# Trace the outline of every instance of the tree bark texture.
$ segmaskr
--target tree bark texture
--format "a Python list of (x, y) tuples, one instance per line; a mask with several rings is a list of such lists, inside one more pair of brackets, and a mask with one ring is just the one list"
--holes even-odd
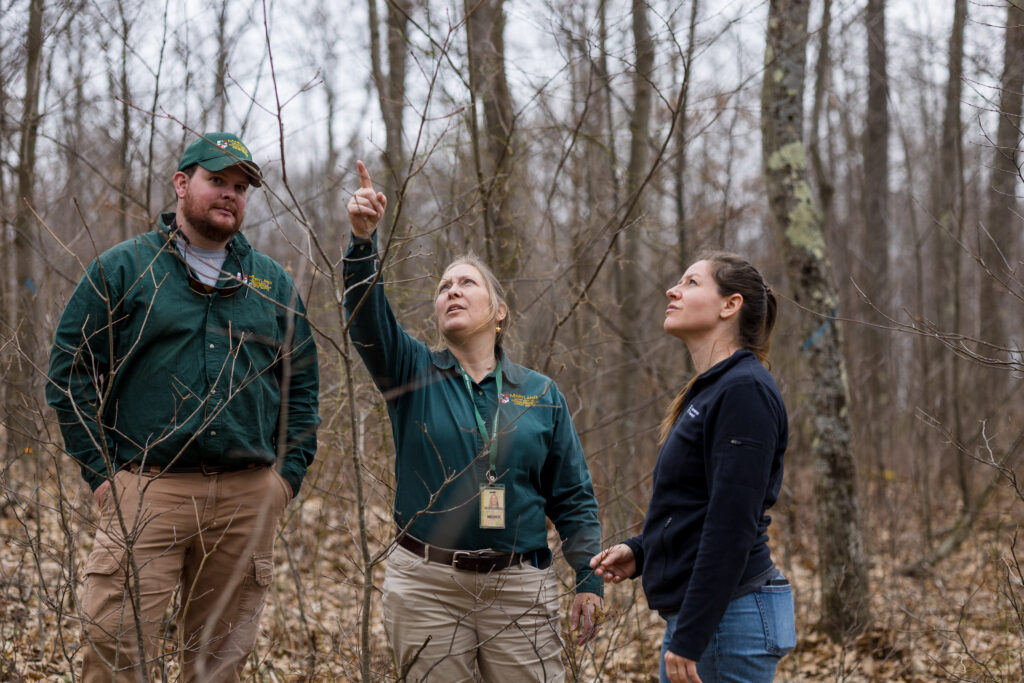
[(1007, 5), (1004, 66), (1000, 84), (998, 128), (992, 159), (985, 228), (978, 236), (978, 252), (988, 273), (985, 286), (981, 287), (979, 300), (980, 322), (980, 339), (997, 345), (1009, 343), (1006, 315), (1008, 301), (1003, 294), (1014, 277), (1020, 280), (1020, 273), (1015, 273), (1018, 259), (1017, 239), (1021, 229), (1017, 198), (1015, 187), (1020, 177), (1019, 161), (1020, 157), (1022, 94), (1024, 87), (1024, 0), (1010, 0)]
[(833, 639), (842, 640), (866, 627), (869, 617), (867, 566), (858, 500), (855, 462), (851, 452), (847, 376), (841, 351), (841, 328), (834, 318), (838, 300), (826, 251), (820, 216), (809, 185), (806, 154), (802, 140), (802, 108), (806, 64), (807, 22), (810, 0), (770, 0), (762, 97), (762, 159), (769, 205), (769, 219), (781, 245), (794, 301), (813, 315), (803, 315), (800, 324), (810, 376), (817, 379), (808, 389), (805, 408), (814, 416), (812, 447), (820, 566), (822, 627)]
[[(38, 247), (37, 222), (31, 211), (35, 208), (35, 189), (38, 133), (40, 120), (39, 105), (44, 34), (42, 29), (44, 5), (43, 0), (32, 0), (29, 9), (29, 22), (26, 35), (25, 91), (19, 133), (16, 206), (14, 212), (14, 251), (16, 278), (14, 294), (17, 317), (12, 335), (16, 336), (19, 353), (12, 354), (11, 366), (8, 370), (7, 404), (8, 420), (13, 420), (24, 397), (28, 397), (32, 376), (30, 365), (24, 357), (32, 358), (38, 354), (42, 342), (36, 330), (38, 319), (36, 289), (40, 282), (36, 254)], [(33, 432), (17, 430), (24, 434)]]
[[(383, 152), (384, 171), (382, 187), (388, 196), (393, 198), (392, 208), (382, 220), (378, 228), (382, 240), (389, 242), (392, 235), (403, 232), (402, 226), (393, 222), (394, 208), (401, 201), (407, 162), (404, 140), (404, 122), (403, 118), (406, 95), (406, 76), (409, 50), (407, 42), (407, 33), (413, 4), (411, 0), (386, 0), (386, 37), (384, 49), (387, 59), (387, 71), (385, 75), (378, 29), (380, 24), (376, 0), (369, 0), (369, 26), (372, 75), (385, 128), (385, 148)], [(397, 279), (404, 279), (410, 276), (405, 259), (391, 251), (388, 260), (395, 264)], [(392, 249), (400, 245), (392, 244)]]
[(383, 158), (387, 175), (385, 187), (389, 187), (391, 193), (399, 191), (406, 161), (403, 142), (404, 134), (403, 118), (408, 48), (406, 41), (412, 2), (408, 0), (387, 0), (387, 5), (385, 46), (387, 58), (387, 73), (385, 74), (380, 43), (377, 30), (379, 23), (376, 0), (369, 0), (369, 8), (372, 73), (386, 132), (386, 140)]
[[(824, 225), (830, 225), (832, 198), (835, 192), (832, 169), (827, 168), (821, 152), (821, 135), (820, 128), (823, 112), (827, 108), (826, 101), (831, 71), (831, 44), (830, 40), (832, 0), (823, 0), (821, 25), (819, 31), (819, 46), (817, 60), (815, 64), (815, 80), (810, 128), (809, 152), (812, 171), (818, 194)], [(826, 135), (831, 134), (827, 127)]]
[[(632, 98), (633, 108), (629, 122), (630, 148), (625, 180), (626, 202), (633, 202), (627, 218), (627, 229), (619, 233), (617, 248), (618, 261), (615, 280), (619, 301), (628, 301), (641, 291), (641, 260), (640, 248), (643, 242), (643, 226), (645, 215), (645, 205), (641, 197), (633, 197), (639, 192), (650, 163), (650, 133), (653, 87), (654, 45), (651, 37), (647, 3), (643, 0), (632, 0), (632, 27), (634, 43), (635, 66), (632, 75)], [(625, 417), (634, 404), (638, 385), (636, 379), (636, 359), (641, 356), (636, 347), (641, 307), (632, 305), (621, 306), (619, 313), (620, 346), (623, 362), (619, 364), (616, 394), (616, 414)], [(622, 442), (635, 447), (635, 440), (628, 437), (634, 429), (632, 422), (624, 419), (621, 423)]]
[[(919, 320), (934, 320), (940, 328), (949, 329), (952, 312), (958, 307), (948, 300), (961, 297), (961, 288), (954, 283), (951, 297), (942, 289), (931, 285), (929, 275), (932, 268), (958, 277), (961, 252), (953, 239), (962, 235), (964, 198), (961, 103), (963, 83), (964, 34), (967, 16), (967, 0), (955, 0), (953, 24), (950, 35), (948, 53), (948, 78), (944, 93), (943, 115), (938, 143), (938, 164), (930, 173), (931, 217), (929, 228), (914, 237), (915, 291), (915, 309)], [(915, 340), (916, 375), (922, 379), (917, 385), (917, 405), (927, 413), (946, 423), (954, 431), (960, 431), (951, 422), (952, 402), (959, 401), (959, 391), (946, 391), (945, 384), (955, 387), (959, 384), (953, 378), (961, 372), (962, 360), (953, 355), (945, 367), (937, 372), (934, 346), (928, 336), (922, 335)], [(965, 475), (965, 456), (957, 451), (959, 485), (965, 509), (969, 509)], [(923, 467), (920, 478), (927, 506), (930, 502), (934, 472), (928, 467)], [(927, 444), (933, 430), (921, 420), (915, 420), (916, 443)], [(931, 517), (925, 516), (926, 537), (929, 546), (934, 535)]]
[(691, 256), (689, 228), (687, 215), (685, 174), (687, 170), (687, 121), (690, 85), (696, 38), (696, 27), (699, 8), (699, 0), (692, 0), (688, 28), (688, 35), (685, 54), (682, 58), (682, 83), (681, 110), (678, 115), (676, 140), (675, 179), (675, 196), (677, 244), (681, 274), (689, 264)]
[[(479, 146), (481, 168), (478, 172), (488, 248), (488, 262), (500, 279), (507, 281), (517, 276), (521, 255), (521, 247), (516, 234), (517, 209), (515, 179), (517, 158), (515, 113), (505, 67), (504, 32), (504, 0), (482, 0), (475, 2), (466, 1), (470, 84), (477, 103), (482, 104), (484, 117), (484, 141)], [(474, 115), (474, 128), (478, 118)]]
[[(885, 19), (885, 0), (868, 0), (865, 16), (867, 32), (868, 95), (863, 142), (863, 179), (861, 244), (859, 249), (862, 259), (854, 276), (867, 301), (849, 302), (858, 319), (875, 322), (879, 317), (874, 308), (887, 309), (886, 302), (890, 295), (888, 254), (891, 240), (889, 226), (888, 194), (889, 190), (888, 157), (889, 127), (887, 61)], [(886, 330), (867, 325), (856, 327), (856, 337), (851, 340), (858, 348), (859, 365), (854, 367), (859, 380), (855, 397), (856, 412), (865, 435), (866, 453), (872, 453), (875, 470), (882, 471), (886, 466), (885, 455), (889, 450), (891, 420), (885, 418), (890, 411), (891, 380), (889, 344), (890, 336)]]
[[(964, 232), (965, 186), (959, 105), (962, 91), (963, 25), (966, 21), (966, 8), (955, 7), (953, 30), (950, 43), (950, 63), (940, 144), (940, 160), (933, 186), (937, 196), (933, 202), (938, 231), (934, 252), (934, 261), (940, 272), (947, 273), (951, 284), (947, 290), (931, 287), (936, 295), (932, 311), (938, 329), (946, 332), (963, 330), (965, 314)], [(957, 443), (965, 443), (968, 430), (962, 396), (965, 383), (965, 362), (954, 354), (942, 368), (943, 386), (936, 393), (935, 416), (945, 425)], [(962, 450), (957, 450), (955, 471), (962, 502), (968, 510), (974, 503), (970, 459)]]

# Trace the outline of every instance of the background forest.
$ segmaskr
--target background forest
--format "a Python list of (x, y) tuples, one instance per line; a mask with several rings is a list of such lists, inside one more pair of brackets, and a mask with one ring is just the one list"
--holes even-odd
[[(56, 320), (86, 264), (110, 245), (151, 228), (157, 213), (173, 206), (170, 179), (183, 146), (202, 130), (238, 131), (268, 179), (250, 194), (245, 231), (252, 243), (286, 265), (303, 290), (321, 347), (322, 418), (318, 459), (280, 527), (276, 578), (250, 674), (257, 681), (389, 680), (395, 677), (381, 623), (379, 589), (389, 542), (393, 452), (384, 404), (347, 341), (339, 263), (349, 235), (344, 206), (358, 184), (354, 160), (364, 159), (390, 203), (381, 239), (388, 293), (406, 329), (432, 342), (432, 279), (455, 254), (471, 250), (486, 258), (512, 292), (511, 356), (554, 377), (568, 400), (596, 483), (607, 544), (634, 534), (643, 518), (661, 413), (690, 374), (684, 347), (661, 331), (665, 292), (702, 247), (723, 247), (750, 256), (781, 298), (771, 366), (789, 406), (792, 434), (784, 489), (771, 526), (774, 555), (795, 586), (800, 644), (779, 668), (783, 681), (1024, 681), (1024, 551), (1017, 544), (1024, 521), (1022, 363), (1021, 107), (1024, 90), (1024, 0), (1002, 0), (365, 0), (0, 0), (0, 285), (4, 302), (0, 322), (0, 680), (73, 680), (80, 640), (77, 616), (78, 570), (92, 539), (92, 502), (43, 399), (46, 360)], [(583, 650), (566, 650), (569, 680), (656, 681), (661, 621), (647, 609), (638, 583), (608, 589), (602, 636)], [(174, 680), (173, 658), (154, 676)]]

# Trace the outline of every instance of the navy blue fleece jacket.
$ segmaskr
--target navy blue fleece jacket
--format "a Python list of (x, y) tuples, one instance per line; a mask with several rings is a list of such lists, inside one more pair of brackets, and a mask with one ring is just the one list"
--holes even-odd
[(768, 510), (776, 501), (781, 485), (788, 429), (785, 406), (773, 378), (751, 352), (740, 351), (703, 373), (689, 390), (683, 410), (659, 454), (653, 475), (653, 491), (642, 534), (626, 541), (634, 553), (650, 608), (666, 613), (680, 612), (669, 650), (681, 656), (697, 661), (707, 646), (730, 600), (757, 588), (758, 580), (774, 568), (767, 543)]

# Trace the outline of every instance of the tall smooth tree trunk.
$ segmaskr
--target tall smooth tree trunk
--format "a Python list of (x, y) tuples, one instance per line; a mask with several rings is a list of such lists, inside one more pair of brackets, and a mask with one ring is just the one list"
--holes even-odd
[[(963, 230), (964, 186), (961, 103), (963, 83), (964, 34), (967, 16), (967, 0), (955, 0), (953, 21), (948, 48), (948, 79), (945, 87), (942, 120), (938, 145), (938, 163), (930, 178), (932, 223), (937, 226), (916, 239), (921, 243), (915, 250), (915, 273), (916, 309), (920, 318), (934, 320), (943, 330), (959, 329), (952, 313), (960, 307), (950, 302), (960, 298), (962, 288), (955, 282), (948, 288), (935, 288), (929, 280), (932, 272), (950, 273), (958, 279), (962, 254), (957, 242)], [(915, 347), (918, 364), (918, 405), (927, 413), (947, 425), (951, 432), (959, 433), (959, 428), (951, 418), (960, 412), (953, 406), (960, 401), (959, 380), (964, 362), (954, 354), (950, 355), (943, 370), (936, 371), (932, 340), (923, 335), (916, 338)], [(966, 475), (968, 463), (965, 455), (958, 450), (954, 455), (963, 511), (970, 508), (971, 497)], [(933, 430), (918, 420), (914, 428), (918, 435), (917, 443), (927, 444)], [(930, 497), (933, 468), (925, 467), (922, 474), (925, 496)], [(930, 544), (933, 537), (930, 514), (924, 516)]]
[[(918, 285), (925, 306), (921, 319), (934, 321), (935, 327), (946, 332), (963, 330), (963, 311), (965, 305), (963, 263), (965, 192), (960, 104), (962, 90), (964, 26), (966, 22), (966, 6), (963, 0), (956, 0), (954, 7), (954, 20), (949, 49), (949, 77), (946, 85), (938, 162), (931, 183), (932, 199), (931, 203), (934, 229), (929, 238), (928, 263), (925, 267), (931, 272), (945, 273), (949, 281), (949, 287), (937, 288), (928, 283), (928, 272), (922, 275)], [(943, 425), (958, 443), (966, 443), (967, 421), (964, 415), (964, 386), (965, 362), (955, 354), (935, 369), (923, 374), (927, 400), (924, 404), (931, 415)], [(970, 458), (958, 449), (953, 455), (957, 483), (965, 510), (973, 505)], [(924, 355), (922, 361), (930, 365), (931, 357)]]
[[(619, 234), (617, 246), (618, 266), (615, 272), (617, 299), (621, 302), (635, 301), (641, 294), (641, 261), (640, 248), (643, 238), (643, 223), (645, 219), (645, 202), (634, 196), (640, 189), (648, 170), (650, 154), (650, 132), (653, 91), (654, 46), (650, 31), (647, 2), (643, 0), (632, 0), (632, 24), (634, 43), (635, 67), (632, 76), (632, 95), (633, 109), (629, 123), (630, 151), (625, 180), (626, 202), (633, 202), (627, 218), (628, 228)], [(618, 372), (616, 394), (616, 414), (620, 419), (622, 440), (630, 449), (635, 448), (636, 440), (633, 433), (635, 421), (626, 418), (635, 405), (638, 386), (636, 359), (642, 355), (637, 348), (641, 306), (627, 304), (620, 307), (618, 319), (621, 359)]]
[(1005, 295), (1008, 283), (1012, 283), (1018, 260), (1018, 244), (1021, 224), (1015, 187), (1020, 177), (1020, 156), (1022, 97), (1024, 86), (1024, 0), (1009, 0), (1007, 7), (1003, 70), (1000, 84), (999, 113), (995, 147), (992, 153), (991, 172), (987, 199), (988, 204), (984, 229), (978, 236), (978, 252), (989, 275), (983, 278), (979, 299), (980, 326), (979, 335), (982, 340), (996, 344), (1008, 343), (1007, 313), (1009, 300)]
[[(468, 42), (467, 46), (471, 89), (474, 95), (473, 120), (474, 147), (477, 155), (477, 173), (482, 204), (488, 262), (501, 280), (509, 281), (518, 274), (522, 247), (517, 236), (516, 221), (518, 217), (517, 168), (518, 159), (516, 121), (505, 66), (504, 39), (504, 0), (466, 0)], [(483, 108), (484, 123), (482, 141), (477, 123), (479, 105)], [(510, 297), (514, 298), (514, 290), (510, 290)]]
[(406, 94), (406, 77), (409, 49), (406, 35), (410, 19), (409, 14), (412, 9), (412, 2), (408, 0), (388, 0), (387, 27), (387, 52), (389, 73), (385, 84), (378, 81), (378, 94), (381, 99), (381, 107), (386, 129), (386, 139), (385, 162), (397, 191), (405, 170), (406, 156), (403, 140), (404, 136), (403, 114)]
[[(0, 325), (0, 338), (5, 340), (15, 333), (17, 321), (17, 304), (18, 288), (13, 245), (15, 237), (15, 226), (4, 220), (0, 220), (0, 291), (2, 295), (3, 310)], [(0, 382), (0, 405), (3, 409), (0, 413), (0, 454), (7, 454), (9, 433), (7, 427), (9, 385), (8, 381)], [(0, 87), (0, 131), (9, 131), (11, 126), (8, 119), (8, 102), (10, 97), (6, 87)], [(9, 349), (0, 353), (0, 376), (10, 378), (13, 364), (16, 360), (16, 354)], [(9, 186), (7, 173), (0, 171), (0, 207), (9, 207)], [(5, 135), (0, 135), (0, 157), (6, 157), (13, 152), (13, 142)], [(6, 45), (0, 40), (0, 62), (7, 58)]]
[(770, 0), (762, 97), (762, 159), (769, 205), (769, 219), (781, 245), (794, 300), (801, 310), (799, 323), (810, 377), (815, 378), (804, 399), (805, 409), (815, 417), (810, 441), (812, 448), (821, 588), (821, 626), (834, 640), (841, 641), (867, 627), (870, 618), (867, 567), (858, 500), (855, 462), (851, 452), (847, 377), (841, 349), (841, 329), (834, 317), (838, 302), (831, 266), (826, 253), (820, 215), (809, 186), (806, 154), (802, 136), (808, 12), (810, 0)]
[[(869, 302), (858, 301), (852, 308), (864, 322), (876, 322), (880, 318), (873, 308), (880, 307), (884, 312), (886, 300), (890, 294), (888, 253), (891, 239), (889, 227), (888, 202), (889, 187), (888, 158), (889, 128), (886, 36), (885, 27), (885, 0), (868, 0), (865, 16), (867, 32), (868, 95), (863, 140), (863, 177), (861, 246), (859, 250), (862, 256), (861, 267), (855, 270), (855, 278)], [(872, 457), (875, 469), (880, 471), (886, 468), (886, 455), (889, 451), (891, 426), (889, 398), (892, 394), (888, 331), (868, 325), (856, 327), (857, 333), (852, 346), (856, 350), (857, 394), (855, 402), (862, 432), (866, 435), (864, 454)]]
[[(943, 98), (942, 121), (938, 143), (939, 161), (931, 179), (932, 194), (931, 211), (938, 229), (931, 232), (931, 248), (923, 251), (929, 261), (918, 266), (918, 309), (924, 318), (934, 319), (939, 326), (947, 330), (958, 329), (958, 306), (955, 302), (963, 295), (957, 281), (949, 288), (934, 288), (929, 283), (929, 271), (948, 272), (958, 281), (962, 255), (957, 242), (964, 232), (964, 183), (963, 128), (961, 105), (964, 88), (964, 32), (967, 25), (967, 0), (955, 0), (953, 7), (953, 25), (949, 37), (948, 77)], [(952, 432), (959, 433), (958, 421), (953, 419), (959, 413), (957, 405), (962, 392), (958, 385), (964, 361), (954, 354), (948, 359), (948, 368), (939, 374), (937, 383), (933, 367), (934, 355), (929, 338), (921, 337), (917, 345), (921, 364), (920, 380), (921, 392), (919, 402), (928, 414), (945, 423)], [(967, 474), (968, 458), (958, 450), (953, 456), (956, 463), (956, 476), (964, 510), (970, 509), (972, 497)], [(930, 429), (923, 424), (918, 429)], [(921, 443), (927, 442), (923, 433)]]
[(681, 110), (678, 115), (676, 139), (675, 172), (675, 197), (677, 245), (680, 274), (688, 266), (692, 257), (691, 253), (688, 220), (686, 208), (686, 194), (687, 148), (689, 142), (687, 138), (687, 122), (689, 94), (695, 43), (696, 26), (699, 9), (699, 0), (691, 0), (691, 8), (689, 20), (686, 50), (682, 60), (682, 81)]
[[(818, 32), (819, 36), (818, 56), (815, 65), (815, 80), (810, 128), (810, 138), (808, 146), (812, 173), (817, 188), (819, 205), (824, 225), (830, 225), (832, 200), (835, 190), (833, 174), (824, 161), (821, 150), (822, 135), (820, 129), (823, 110), (827, 109), (826, 99), (831, 78), (831, 45), (830, 40), (832, 0), (824, 0), (822, 4), (821, 24)], [(827, 127), (825, 135), (830, 136), (831, 130)]]
[[(368, 0), (371, 53), (371, 68), (385, 129), (386, 141), (383, 155), (385, 186), (388, 195), (399, 201), (405, 183), (407, 159), (404, 144), (404, 127), (403, 118), (406, 93), (406, 78), (408, 55), (407, 31), (413, 6), (411, 0), (387, 0), (386, 37), (387, 74), (385, 74), (378, 30), (379, 22), (379, 13), (376, 0)], [(382, 239), (389, 242), (392, 235), (401, 234), (403, 225), (393, 224), (394, 211), (389, 211), (378, 228)], [(404, 259), (389, 258), (397, 265), (399, 279), (405, 278)]]
[(36, 431), (28, 425), (33, 421), (33, 363), (37, 362), (43, 338), (38, 329), (37, 288), (41, 281), (36, 253), (39, 246), (37, 235), (37, 222), (32, 212), (35, 207), (36, 158), (40, 116), (39, 105), (44, 34), (42, 28), (44, 8), (44, 0), (31, 0), (25, 46), (26, 52), (25, 91), (19, 131), (17, 178), (17, 194), (15, 198), (13, 251), (15, 276), (13, 298), (16, 315), (10, 333), (16, 342), (9, 351), (6, 384), (5, 424), (7, 428), (8, 448), (15, 453), (27, 453), (31, 445), (25, 438)]
[(229, 40), (227, 35), (228, 7), (228, 0), (222, 0), (217, 8), (218, 16), (216, 31), (216, 42), (217, 46), (214, 89), (213, 97), (216, 110), (216, 117), (215, 130), (222, 131), (226, 129), (227, 79)]
[(120, 101), (120, 117), (119, 164), (118, 221), (120, 240), (126, 240), (130, 238), (128, 214), (130, 183), (130, 151), (132, 142), (131, 101), (131, 94), (129, 82), (128, 65), (130, 50), (129, 38), (131, 26), (131, 22), (126, 13), (127, 9), (123, 0), (119, 0), (117, 6), (121, 32), (118, 37), (120, 41), (120, 59), (117, 89), (117, 96)]

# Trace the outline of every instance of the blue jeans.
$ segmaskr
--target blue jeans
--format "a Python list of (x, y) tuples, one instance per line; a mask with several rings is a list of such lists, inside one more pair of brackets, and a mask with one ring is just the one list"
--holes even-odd
[[(696, 664), (702, 683), (770, 683), (774, 678), (777, 665), (781, 658), (796, 646), (793, 594), (789, 585), (766, 585), (757, 591), (731, 600), (708, 646)], [(664, 653), (668, 648), (677, 622), (678, 612), (665, 616), (667, 623), (660, 661), (660, 683), (668, 683), (664, 661)]]

